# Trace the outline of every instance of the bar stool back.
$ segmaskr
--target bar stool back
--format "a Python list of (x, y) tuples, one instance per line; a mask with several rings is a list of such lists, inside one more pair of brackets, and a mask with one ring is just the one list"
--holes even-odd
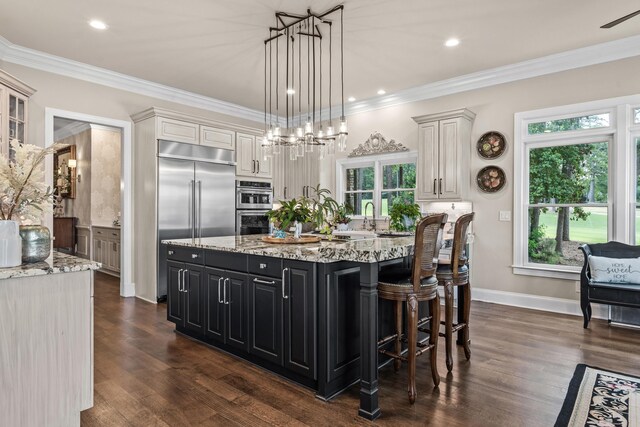
[[(430, 331), (438, 331), (440, 320), (440, 306), (437, 288), (438, 282), (436, 277), (437, 261), (441, 245), (442, 233), (447, 217), (446, 213), (426, 217), (419, 221), (416, 227), (414, 254), (412, 268), (392, 268), (381, 272), (379, 276), (378, 293), (380, 298), (395, 301), (395, 333), (378, 341), (379, 346), (395, 341), (394, 351), (378, 350), (383, 354), (394, 358), (394, 367), (397, 372), (402, 361), (408, 362), (408, 394), (410, 403), (414, 403), (417, 395), (415, 386), (416, 364), (416, 357), (430, 351), (431, 372), (434, 384), (438, 386), (440, 379), (437, 369), (437, 345), (438, 337), (437, 332), (430, 333), (428, 343), (418, 342), (418, 301), (429, 301)], [(402, 323), (403, 315), (402, 311), (403, 303), (406, 303), (407, 315), (406, 337), (403, 333)], [(407, 356), (402, 356), (402, 344), (405, 340), (407, 344)]]
[[(445, 325), (445, 332), (439, 336), (445, 336), (446, 365), (449, 372), (453, 370), (452, 350), (453, 334), (460, 331), (462, 335), (461, 343), (464, 349), (466, 359), (470, 360), (469, 319), (471, 296), (471, 286), (469, 280), (468, 254), (466, 250), (469, 226), (474, 217), (474, 212), (459, 217), (455, 223), (454, 236), (450, 264), (439, 264), (437, 270), (437, 277), (439, 284), (444, 287), (445, 309), (445, 320), (441, 323)], [(464, 303), (459, 312), (458, 324), (453, 323), (453, 287), (458, 287), (458, 295), (464, 291)]]

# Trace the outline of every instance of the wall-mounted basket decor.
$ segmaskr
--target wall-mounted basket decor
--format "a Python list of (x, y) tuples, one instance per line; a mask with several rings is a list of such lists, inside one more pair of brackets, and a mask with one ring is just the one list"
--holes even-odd
[(482, 192), (493, 193), (500, 191), (506, 183), (506, 179), (505, 172), (499, 166), (491, 165), (481, 169), (477, 175), (477, 185)]
[(477, 142), (477, 151), (480, 156), (485, 159), (494, 159), (500, 157), (506, 150), (506, 139), (502, 133), (495, 131), (490, 131), (482, 135)]

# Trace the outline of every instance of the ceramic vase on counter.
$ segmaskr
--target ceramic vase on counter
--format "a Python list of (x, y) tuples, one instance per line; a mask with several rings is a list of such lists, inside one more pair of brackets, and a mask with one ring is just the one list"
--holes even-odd
[(13, 267), (21, 265), (22, 261), (22, 240), (19, 231), (19, 226), (18, 221), (0, 220), (0, 268)]
[(51, 248), (51, 242), (49, 229), (47, 227), (40, 225), (24, 225), (20, 227), (19, 233), (22, 240), (22, 261), (26, 263), (33, 263), (43, 261), (49, 257)]

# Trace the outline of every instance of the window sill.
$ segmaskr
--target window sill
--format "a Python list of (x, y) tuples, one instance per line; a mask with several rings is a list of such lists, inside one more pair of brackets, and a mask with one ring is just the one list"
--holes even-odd
[(576, 281), (580, 280), (580, 271), (563, 270), (540, 267), (526, 266), (512, 266), (513, 270), (513, 274), (520, 275), (543, 277), (566, 280)]

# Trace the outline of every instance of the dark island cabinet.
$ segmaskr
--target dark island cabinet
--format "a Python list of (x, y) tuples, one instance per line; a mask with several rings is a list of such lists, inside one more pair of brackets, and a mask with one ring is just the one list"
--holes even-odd
[(168, 281), (167, 285), (168, 293), (168, 301), (167, 319), (188, 330), (200, 333), (204, 333), (205, 319), (205, 311), (203, 294), (204, 292), (204, 267), (193, 264), (168, 261)]
[(312, 379), (316, 379), (316, 364), (317, 318), (316, 311), (317, 297), (316, 264), (307, 262), (285, 260), (284, 264), (285, 280), (283, 292), (284, 308), (284, 365), (287, 369)]
[(204, 332), (207, 337), (237, 348), (246, 350), (248, 342), (247, 338), (246, 285), (247, 275), (241, 273), (206, 267), (204, 271), (206, 276), (205, 308), (206, 312), (206, 319)]
[(249, 282), (250, 345), (248, 351), (258, 357), (279, 365), (283, 364), (283, 351), (282, 347), (283, 329), (282, 319), (283, 305), (282, 280), (257, 276), (251, 276)]

